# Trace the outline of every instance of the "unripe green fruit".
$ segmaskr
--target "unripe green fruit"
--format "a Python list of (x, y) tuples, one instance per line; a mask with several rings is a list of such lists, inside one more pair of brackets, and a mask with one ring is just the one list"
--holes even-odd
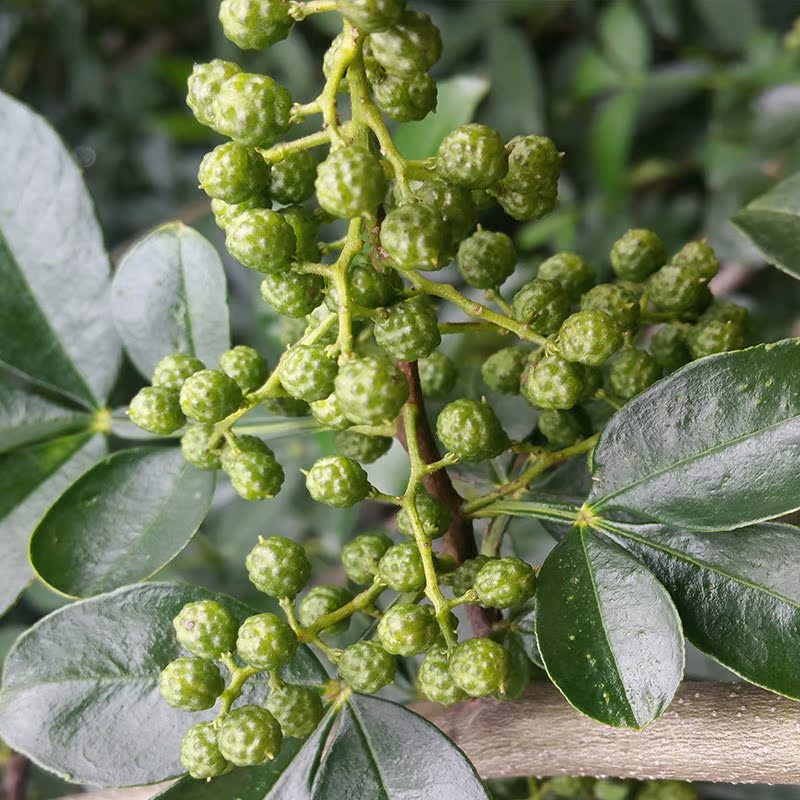
[(334, 430), (341, 431), (349, 428), (352, 424), (344, 414), (335, 392), (330, 394), (327, 398), (310, 403), (309, 406), (313, 417), (325, 426)]
[(420, 121), (437, 108), (438, 90), (435, 80), (425, 72), (419, 72), (409, 76), (386, 74), (380, 80), (372, 82), (372, 92), (376, 103), (387, 116), (399, 122)]
[(380, 159), (368, 150), (362, 147), (351, 145), (332, 150), (325, 161), (318, 167), (315, 185), (319, 204), (326, 211), (334, 216), (350, 219), (369, 213), (373, 213), (382, 201), (386, 192), (386, 180)]
[(446, 265), (446, 261), (443, 257), (448, 245), (447, 230), (443, 219), (438, 211), (432, 206), (422, 203), (410, 203), (390, 211), (386, 216), (381, 227), (381, 245), (389, 256), (393, 265), (402, 270), (436, 270)]
[(748, 309), (743, 306), (731, 302), (719, 301), (714, 301), (702, 314), (700, 320), (702, 322), (716, 321), (733, 323), (743, 331), (745, 331), (750, 321), (750, 315)]
[(368, 33), (383, 30), (396, 23), (402, 17), (406, 4), (405, 0), (337, 0), (337, 9), (341, 15), (356, 27)]
[(341, 556), (343, 567), (348, 579), (357, 584), (364, 585), (372, 582), (377, 573), (380, 560), (386, 552), (392, 545), (392, 541), (385, 533), (377, 532), (368, 534), (361, 534), (344, 546)]
[(399, 592), (415, 592), (424, 588), (426, 580), (422, 561), (419, 551), (415, 542), (403, 542), (389, 548), (380, 561), (378, 569), (381, 580), (390, 588)]
[(306, 486), (312, 498), (316, 501), (337, 508), (348, 508), (362, 501), (368, 496), (372, 489), (365, 471), (356, 461), (342, 456), (329, 456), (317, 460), (306, 476)]
[(237, 383), (243, 393), (247, 394), (253, 392), (263, 384), (268, 376), (269, 370), (267, 362), (254, 348), (240, 345), (224, 352), (220, 359), (220, 366), (223, 372)]
[(308, 404), (301, 400), (288, 396), (277, 396), (263, 400), (262, 408), (271, 414), (276, 416), (293, 417), (304, 417), (310, 415), (310, 409)]
[(253, 436), (243, 435), (236, 438), (235, 445), (223, 449), (221, 460), (223, 469), (228, 476), (234, 489), (244, 500), (255, 501), (271, 499), (281, 490), (285, 477), (284, 471), (275, 458), (273, 451), (261, 440)]
[(292, 229), (295, 235), (296, 244), (293, 261), (299, 263), (310, 262), (314, 263), (320, 261), (320, 252), (318, 240), (319, 234), (319, 222), (311, 210), (303, 206), (296, 205), (283, 208), (279, 213)]
[(378, 624), (377, 633), (383, 648), (389, 653), (396, 655), (411, 656), (420, 654), (430, 649), (437, 640), (440, 630), (432, 607), (408, 603), (392, 606), (386, 611)]
[(642, 282), (659, 269), (666, 263), (666, 251), (663, 241), (652, 231), (645, 229), (630, 229), (613, 246), (611, 252), (611, 261), (613, 270), (620, 278), (636, 282)]
[(239, 767), (255, 766), (275, 758), (281, 748), (282, 734), (279, 723), (269, 711), (256, 705), (245, 705), (228, 713), (218, 730), (217, 739), (219, 750), (227, 760)]
[(245, 563), (249, 579), (259, 591), (276, 598), (293, 598), (304, 588), (310, 576), (311, 566), (302, 546), (284, 537), (274, 536), (257, 543), (247, 556)]
[(580, 400), (584, 389), (583, 372), (580, 365), (569, 362), (558, 356), (545, 356), (536, 362), (530, 363), (523, 373), (520, 384), (521, 393), (530, 404), (538, 408), (567, 410), (573, 408)]
[(515, 136), (508, 144), (508, 170), (502, 182), (504, 189), (526, 195), (549, 195), (556, 192), (562, 157), (552, 140), (547, 137), (535, 135)]
[(720, 265), (712, 247), (704, 240), (690, 242), (683, 246), (681, 250), (673, 256), (671, 261), (672, 265), (689, 267), (705, 280), (710, 281), (719, 271)]
[(651, 277), (648, 288), (648, 297), (654, 307), (661, 311), (678, 312), (686, 312), (700, 309), (710, 303), (711, 297), (706, 281), (690, 267), (669, 265), (661, 268)]
[(188, 80), (188, 88), (187, 103), (198, 122), (208, 127), (215, 127), (213, 108), (213, 101), (226, 81), (241, 71), (240, 67), (234, 63), (215, 58), (211, 63), (195, 64), (192, 72)]
[(317, 163), (313, 155), (308, 150), (301, 150), (289, 154), (282, 160), (272, 166), (271, 194), (276, 201), (285, 205), (297, 204), (302, 203), (313, 195), (317, 171)]
[(517, 346), (509, 346), (494, 353), (486, 359), (481, 368), (481, 372), (484, 382), (495, 391), (506, 394), (518, 394), (520, 390), (520, 380), (529, 358), (529, 351)]
[(480, 604), (487, 607), (503, 609), (523, 604), (534, 595), (536, 588), (536, 577), (532, 567), (520, 559), (513, 557), (505, 557), (497, 559), (492, 559), (482, 566), (475, 578), (473, 587), (477, 593)]
[(240, 203), (234, 204), (230, 204), (217, 199), (212, 199), (210, 205), (218, 227), (227, 232), (228, 228), (234, 225), (245, 212), (254, 210), (271, 209), (272, 205), (272, 200), (267, 194), (261, 193)]
[(297, 637), (289, 626), (274, 614), (264, 613), (247, 618), (239, 629), (236, 646), (240, 656), (245, 663), (258, 669), (273, 670), (281, 667), (293, 660), (298, 644)]
[(573, 314), (562, 324), (559, 334), (559, 350), (565, 360), (590, 366), (600, 366), (622, 345), (622, 331), (613, 317), (603, 311), (591, 309)]
[(242, 49), (262, 50), (288, 37), (295, 20), (290, 16), (291, 4), (290, 0), (223, 0), (218, 15), (226, 37)]
[(517, 262), (517, 254), (512, 239), (503, 233), (480, 230), (462, 242), (458, 251), (458, 264), (460, 272), (468, 284), (477, 288), (490, 289), (498, 288), (513, 272)]
[(537, 332), (543, 335), (548, 335), (556, 332), (569, 314), (570, 308), (570, 303), (566, 293), (559, 283), (537, 278), (526, 284), (517, 292), (512, 301), (512, 311), (515, 319), (527, 325)]
[(293, 259), (296, 251), (297, 241), (293, 228), (280, 213), (267, 209), (256, 209), (242, 213), (227, 230), (226, 246), (231, 255), (247, 268), (266, 273), (273, 272), (281, 272), (287, 270)]
[(152, 375), (151, 384), (155, 387), (173, 390), (179, 392), (187, 378), (206, 367), (201, 360), (193, 356), (177, 353), (163, 357), (156, 366)]
[(446, 651), (442, 648), (434, 648), (427, 653), (420, 667), (417, 677), (417, 686), (426, 698), (442, 705), (452, 705), (466, 699), (467, 695), (455, 683), (450, 672), (450, 665)]
[(507, 652), (500, 644), (485, 638), (474, 638), (460, 643), (451, 654), (450, 671), (454, 681), (470, 697), (483, 697), (503, 691), (508, 676), (509, 664)]
[(650, 352), (656, 362), (667, 372), (671, 372), (686, 364), (692, 359), (688, 348), (687, 339), (689, 328), (685, 323), (671, 322), (660, 327), (654, 334), (649, 343)]
[(338, 665), (338, 673), (340, 680), (357, 692), (370, 694), (393, 682), (396, 670), (396, 660), (378, 644), (371, 641), (361, 641), (346, 648), (343, 652)]
[(612, 360), (608, 373), (608, 384), (611, 391), (616, 397), (626, 401), (640, 393), (660, 379), (662, 375), (661, 367), (648, 352), (631, 348), (622, 351)]
[(241, 144), (256, 147), (270, 147), (289, 126), (292, 99), (288, 91), (267, 76), (239, 72), (223, 83), (211, 106), (211, 113), (215, 130)]
[(626, 288), (617, 284), (601, 284), (594, 287), (582, 296), (580, 303), (581, 310), (587, 310), (596, 309), (605, 312), (615, 319), (623, 330), (631, 330), (639, 321), (640, 309), (638, 298)]
[(377, 460), (388, 452), (392, 445), (393, 438), (385, 436), (377, 436), (348, 431), (338, 431), (334, 437), (334, 445), (338, 453), (362, 464), (370, 464)]
[(242, 393), (235, 381), (220, 371), (204, 369), (195, 373), (186, 380), (180, 392), (180, 408), (187, 417), (202, 423), (215, 423), (228, 416), (239, 408), (242, 402)]
[(745, 346), (745, 336), (740, 326), (733, 322), (727, 322), (719, 320), (701, 321), (688, 332), (688, 346), (693, 358), (697, 359), (716, 354), (740, 349)]
[(200, 711), (213, 707), (226, 685), (217, 666), (210, 661), (196, 657), (183, 657), (170, 662), (159, 674), (159, 689), (163, 697), (170, 706), (186, 711)]
[(260, 289), (262, 298), (279, 314), (297, 319), (307, 316), (322, 302), (324, 294), (324, 281), (321, 276), (313, 274), (304, 274), (293, 272), (267, 274), (261, 284)]
[[(447, 531), (452, 520), (452, 514), (449, 508), (438, 499), (421, 490), (415, 496), (414, 500), (416, 511), (421, 523), (424, 535), (429, 539), (435, 539), (444, 535)], [(411, 538), (415, 538), (415, 530), (410, 515), (406, 509), (401, 509), (397, 516), (397, 527), (400, 534)]]
[(186, 419), (182, 411), (177, 390), (155, 387), (143, 387), (131, 401), (128, 411), (130, 419), (139, 427), (154, 434), (163, 435), (169, 435), (183, 427), (186, 423)]
[(232, 766), (222, 755), (217, 744), (217, 733), (213, 723), (200, 723), (191, 727), (183, 739), (180, 751), (180, 761), (192, 778), (200, 780), (206, 780), (223, 775), (231, 770)]
[(518, 221), (529, 221), (538, 219), (552, 211), (555, 207), (558, 195), (557, 180), (540, 191), (525, 193), (520, 193), (505, 187), (502, 181), (488, 190), (508, 215)]
[(493, 129), (475, 122), (458, 127), (445, 137), (438, 150), (436, 164), (437, 173), (450, 183), (470, 189), (487, 188), (497, 183), (508, 172), (508, 156), (499, 133)]
[(368, 40), (368, 56), (373, 58), (389, 73), (407, 76), (425, 72), (437, 62), (441, 56), (442, 50), (441, 34), (428, 15), (419, 11), (407, 10), (390, 28), (373, 33)]
[(218, 602), (211, 600), (191, 602), (185, 605), (173, 621), (177, 639), (181, 645), (195, 655), (208, 660), (218, 659), (224, 653), (234, 651), (238, 626), (236, 618)]
[(538, 274), (539, 278), (559, 283), (566, 293), (571, 302), (577, 301), (583, 293), (590, 289), (596, 280), (596, 276), (593, 267), (576, 253), (568, 252), (561, 252), (554, 255), (542, 262), (539, 267)]
[(454, 571), (452, 578), (452, 586), (453, 592), (456, 597), (460, 597), (473, 588), (476, 575), (479, 571), (490, 559), (488, 556), (480, 554), (474, 558), (466, 560)]
[(220, 455), (219, 451), (222, 446), (222, 438), (213, 450), (210, 446), (210, 441), (214, 433), (214, 425), (197, 424), (190, 427), (181, 439), (181, 447), (184, 458), (188, 463), (201, 470), (216, 470), (221, 468)]
[(258, 153), (251, 149), (235, 142), (228, 142), (218, 146), (204, 156), (199, 169), (198, 177), (201, 188), (211, 197), (232, 204), (238, 204), (270, 188), (270, 169)]
[[(395, 300), (399, 288), (402, 288), (402, 283), (395, 272), (385, 273), (380, 272), (367, 260), (355, 260), (347, 273), (347, 286), (351, 302), (366, 308), (376, 308), (388, 306)], [(331, 285), (326, 298), (326, 305), (333, 311), (338, 310), (338, 297), (335, 286)]]
[(476, 205), (469, 190), (437, 180), (427, 180), (415, 186), (413, 192), (415, 196), (419, 201), (436, 209), (444, 222), (446, 235), (446, 245), (445, 252), (449, 254), (473, 229), (477, 220), (477, 210)]
[(396, 304), (388, 309), (386, 317), (375, 322), (374, 329), (375, 340), (379, 347), (395, 360), (412, 361), (430, 355), (442, 341), (438, 325), (438, 318), (435, 309), (427, 297), (417, 296)]
[(443, 399), (454, 389), (458, 376), (458, 370), (452, 359), (440, 352), (434, 351), (429, 356), (419, 359), (418, 366), (421, 389), (426, 398), (434, 400)]
[(589, 430), (589, 425), (585, 414), (579, 409), (568, 410), (546, 409), (540, 413), (537, 423), (538, 429), (547, 440), (550, 446), (558, 449), (570, 446), (587, 434)]
[(484, 402), (466, 399), (459, 399), (447, 405), (438, 416), (436, 426), (438, 436), (447, 450), (454, 453), (461, 461), (481, 461), (499, 456), (509, 445), (509, 439), (494, 411)]
[(376, 425), (382, 422), (394, 420), (398, 415), (408, 396), (408, 384), (404, 375), (389, 358), (378, 357), (352, 358), (341, 367), (335, 381), (335, 391), (342, 409), (349, 420), (355, 424)]
[(337, 363), (326, 355), (326, 347), (319, 345), (295, 345), (284, 354), (278, 368), (281, 383), (290, 395), (308, 402), (326, 398), (333, 390), (338, 368)]
[[(342, 587), (330, 586), (315, 586), (304, 596), (298, 607), (298, 618), (302, 626), (311, 627), (321, 618), (337, 610), (351, 601), (354, 597), (348, 590)], [(332, 635), (339, 635), (345, 632), (349, 626), (350, 618), (348, 617), (328, 627), (324, 631)]]
[(266, 708), (277, 720), (284, 736), (303, 739), (316, 729), (324, 714), (323, 705), (319, 693), (310, 687), (287, 684), (281, 688), (272, 692), (265, 703)]

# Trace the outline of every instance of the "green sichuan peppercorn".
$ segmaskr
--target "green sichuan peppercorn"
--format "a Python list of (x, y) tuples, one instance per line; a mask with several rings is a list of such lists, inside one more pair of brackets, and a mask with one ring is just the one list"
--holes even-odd
[(254, 766), (274, 759), (280, 750), (282, 739), (282, 733), (279, 723), (269, 711), (256, 705), (250, 704), (234, 709), (222, 721), (217, 733), (217, 741), (220, 752), (228, 761), (240, 767)]
[(173, 621), (177, 639), (181, 645), (194, 654), (203, 658), (211, 660), (219, 658), (222, 654), (234, 650), (238, 626), (237, 621), (231, 613), (218, 602), (211, 600), (204, 600), (190, 603), (184, 606)]
[(198, 358), (179, 353), (166, 356), (159, 361), (152, 374), (151, 383), (154, 386), (179, 392), (187, 378), (206, 367)]
[(640, 309), (638, 299), (631, 291), (618, 284), (599, 284), (588, 291), (581, 297), (580, 306), (581, 310), (597, 309), (605, 312), (615, 319), (623, 330), (629, 330), (635, 326), (639, 319)]
[(458, 251), (458, 263), (460, 271), (467, 283), (477, 288), (490, 289), (498, 288), (513, 273), (517, 260), (516, 250), (511, 239), (503, 233), (480, 230), (462, 242)]
[(583, 293), (589, 290), (594, 283), (596, 278), (594, 269), (588, 262), (575, 253), (569, 252), (561, 252), (554, 255), (542, 262), (539, 267), (537, 275), (539, 278), (559, 283), (565, 291), (571, 302), (577, 301)]
[(232, 204), (240, 203), (269, 189), (270, 183), (270, 169), (258, 153), (249, 148), (234, 142), (228, 142), (218, 146), (204, 157), (199, 168), (198, 178), (201, 188), (211, 197)]
[(578, 312), (567, 318), (561, 327), (559, 334), (559, 349), (562, 355), (567, 361), (580, 363), (589, 366), (600, 366), (622, 345), (622, 332), (616, 320), (604, 311), (591, 309)]
[(231, 255), (245, 267), (265, 273), (286, 271), (294, 258), (297, 245), (297, 238), (291, 225), (277, 212), (267, 209), (254, 209), (243, 213), (236, 218), (227, 230), (226, 246)]
[(530, 404), (538, 408), (567, 410), (573, 408), (580, 400), (584, 387), (583, 372), (580, 366), (557, 356), (546, 356), (528, 365), (522, 375), (520, 386), (521, 393)]
[(427, 651), (435, 642), (439, 633), (439, 628), (432, 606), (408, 603), (393, 606), (386, 611), (378, 624), (377, 631), (381, 644), (386, 651), (394, 655), (413, 656)]
[(490, 356), (483, 364), (481, 368), (481, 373), (484, 381), (493, 390), (506, 394), (518, 394), (520, 390), (520, 379), (528, 361), (529, 351), (517, 346), (510, 346), (497, 351)]
[(272, 691), (265, 704), (266, 708), (277, 720), (284, 736), (288, 736), (301, 739), (307, 737), (317, 726), (321, 720), (324, 713), (323, 705), (318, 691), (310, 687), (297, 685), (285, 684), (282, 688)]
[(394, 680), (396, 669), (395, 658), (374, 641), (361, 641), (346, 648), (343, 652), (338, 665), (338, 674), (340, 679), (355, 691), (368, 694), (376, 692)]
[(222, 86), (228, 79), (241, 71), (240, 67), (234, 63), (215, 58), (211, 63), (195, 64), (192, 72), (188, 80), (188, 87), (187, 104), (199, 122), (208, 127), (215, 127), (215, 120), (213, 108), (213, 101), (219, 93)]
[(535, 331), (543, 335), (548, 335), (557, 331), (569, 314), (570, 304), (566, 293), (559, 283), (537, 278), (523, 286), (512, 299), (512, 311), (515, 319), (529, 326)]
[(131, 401), (128, 412), (131, 420), (139, 427), (152, 433), (162, 435), (168, 435), (185, 426), (186, 420), (180, 404), (178, 391), (154, 386), (142, 388)]
[(442, 648), (434, 648), (428, 652), (420, 667), (417, 677), (417, 685), (424, 696), (428, 699), (442, 705), (452, 705), (467, 699), (466, 693), (455, 684), (450, 669), (450, 664), (446, 651)]
[(220, 6), (219, 17), (225, 36), (241, 48), (259, 50), (265, 49), (287, 37), (295, 20), (290, 16), (291, 0), (223, 0)]
[(303, 547), (285, 537), (275, 536), (262, 540), (250, 551), (245, 562), (249, 579), (257, 589), (275, 598), (293, 597), (304, 588), (310, 575), (311, 567)]
[(385, 318), (379, 319), (375, 322), (374, 331), (375, 340), (379, 347), (395, 360), (413, 361), (431, 354), (441, 342), (441, 337), (436, 310), (426, 296), (417, 296), (396, 304), (388, 309)]
[(232, 769), (232, 765), (222, 755), (217, 744), (217, 733), (213, 723), (200, 723), (191, 727), (183, 739), (180, 751), (180, 761), (190, 775), (195, 779), (206, 780), (226, 774)]
[(368, 213), (373, 213), (382, 201), (386, 191), (386, 182), (382, 165), (379, 159), (367, 149), (352, 145), (333, 150), (318, 168), (315, 186), (319, 204), (327, 212), (337, 217), (352, 218)]
[(452, 359), (440, 352), (435, 351), (426, 357), (419, 359), (418, 364), (420, 383), (421, 388), (426, 398), (435, 400), (445, 398), (453, 389), (458, 379), (458, 370)]
[(368, 56), (376, 60), (388, 73), (409, 76), (426, 71), (438, 61), (442, 52), (442, 43), (440, 33), (427, 14), (408, 9), (396, 22), (386, 29), (372, 33), (368, 40)]
[(448, 404), (439, 414), (436, 424), (437, 434), (446, 448), (464, 461), (479, 461), (496, 457), (508, 447), (509, 439), (494, 411), (484, 402), (466, 399), (461, 399)]
[(244, 345), (239, 345), (223, 353), (220, 359), (220, 366), (223, 372), (236, 382), (243, 393), (249, 393), (254, 391), (264, 383), (269, 373), (267, 362), (255, 349)]
[(270, 193), (277, 202), (287, 205), (302, 203), (313, 195), (317, 171), (317, 164), (313, 155), (308, 150), (302, 150), (290, 154), (272, 166)]
[(240, 656), (245, 663), (258, 669), (276, 669), (290, 662), (294, 656), (298, 643), (296, 635), (286, 623), (274, 614), (264, 613), (247, 618), (239, 629), (236, 647)]
[(186, 379), (180, 392), (180, 408), (186, 416), (202, 423), (215, 423), (228, 416), (239, 408), (242, 402), (242, 393), (235, 381), (224, 373), (216, 370), (200, 370)]
[(405, 9), (406, 0), (337, 0), (336, 5), (338, 12), (353, 25), (368, 33), (386, 29), (399, 21)]
[(306, 476), (306, 486), (311, 496), (315, 501), (338, 508), (350, 507), (364, 500), (370, 492), (371, 488), (366, 472), (356, 461), (342, 456), (329, 456), (317, 460)]
[[(334, 612), (351, 601), (354, 597), (346, 588), (334, 586), (315, 586), (303, 597), (298, 607), (298, 619), (303, 627), (311, 627), (323, 617)], [(335, 636), (345, 632), (349, 626), (350, 617), (345, 618), (325, 628), (325, 632)]]
[(286, 273), (270, 273), (266, 275), (260, 286), (261, 297), (280, 315), (298, 319), (307, 316), (322, 302), (324, 294), (324, 281), (322, 277), (314, 274), (305, 274), (293, 272)]
[(390, 359), (383, 357), (352, 358), (341, 367), (335, 381), (335, 392), (345, 416), (355, 424), (375, 425), (385, 421), (390, 421), (396, 418), (408, 396), (408, 384), (405, 377)]
[(508, 172), (508, 155), (498, 132), (484, 125), (471, 123), (457, 128), (445, 137), (438, 150), (436, 165), (438, 174), (450, 183), (470, 189), (487, 188), (498, 182)]
[(334, 437), (334, 444), (338, 453), (362, 464), (370, 464), (377, 460), (388, 452), (392, 445), (393, 438), (385, 436), (377, 436), (344, 430), (337, 432)]
[(485, 638), (475, 638), (460, 643), (452, 654), (450, 662), (450, 671), (456, 685), (471, 697), (483, 697), (503, 691), (509, 673), (509, 662), (507, 652), (500, 644)]
[(615, 396), (625, 401), (632, 398), (643, 391), (661, 378), (661, 368), (652, 356), (647, 351), (630, 348), (622, 351), (611, 361), (608, 373), (608, 384), (611, 391)]
[(663, 242), (654, 232), (644, 229), (631, 229), (624, 234), (614, 245), (611, 252), (611, 262), (615, 273), (622, 279), (637, 282), (643, 281), (666, 263), (666, 250)]
[(436, 270), (446, 265), (442, 256), (448, 244), (446, 227), (442, 216), (433, 206), (419, 202), (404, 205), (390, 211), (386, 216), (381, 227), (381, 244), (395, 266), (404, 270)]
[[(449, 528), (452, 518), (451, 510), (438, 499), (421, 490), (414, 496), (414, 505), (419, 518), (424, 536), (430, 539), (438, 538), (444, 535)], [(398, 532), (405, 536), (413, 538), (416, 533), (411, 517), (404, 507), (397, 515), (397, 522)]]
[(374, 532), (360, 535), (344, 546), (341, 556), (343, 567), (348, 579), (357, 584), (366, 584), (371, 583), (377, 573), (380, 560), (388, 549), (392, 546), (392, 541), (384, 532)]

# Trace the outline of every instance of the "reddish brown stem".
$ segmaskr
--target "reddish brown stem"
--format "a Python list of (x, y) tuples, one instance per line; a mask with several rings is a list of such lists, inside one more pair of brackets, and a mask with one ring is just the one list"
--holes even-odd
[(27, 787), (30, 764), (29, 760), (24, 756), (18, 753), (12, 753), (8, 759), (3, 774), (3, 795), (6, 800), (24, 800), (27, 796)]

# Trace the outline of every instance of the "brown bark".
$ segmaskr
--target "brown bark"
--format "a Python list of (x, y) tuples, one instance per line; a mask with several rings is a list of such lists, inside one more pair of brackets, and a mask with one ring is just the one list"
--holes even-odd
[(24, 800), (27, 796), (27, 787), (30, 764), (29, 760), (25, 756), (18, 753), (12, 753), (7, 762), (3, 772), (3, 796), (5, 800)]

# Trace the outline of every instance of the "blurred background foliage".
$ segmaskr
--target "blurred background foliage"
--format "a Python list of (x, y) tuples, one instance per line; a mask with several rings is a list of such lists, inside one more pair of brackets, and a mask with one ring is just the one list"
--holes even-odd
[[(554, 250), (575, 249), (605, 271), (611, 243), (631, 225), (655, 228), (674, 252), (688, 239), (707, 236), (725, 265), (714, 289), (750, 306), (760, 340), (797, 334), (800, 283), (775, 270), (766, 270), (759, 256), (727, 221), (751, 198), (800, 167), (800, 29), (793, 30), (800, 0), (445, 0), (414, 4), (430, 12), (443, 31), (445, 54), (434, 73), (441, 82), (439, 113), (397, 131), (398, 143), (407, 156), (427, 157), (451, 127), (474, 118), (498, 128), (506, 138), (522, 132), (547, 133), (566, 154), (558, 209), (541, 221), (515, 226), (500, 216), (485, 223), (514, 234), (523, 261), (511, 290), (535, 274), (536, 264)], [(0, 6), (0, 87), (46, 116), (73, 150), (93, 194), (110, 249), (118, 256), (130, 240), (163, 221), (179, 217), (196, 226), (225, 251), (195, 177), (201, 156), (217, 143), (214, 134), (196, 123), (184, 104), (185, 82), (194, 62), (220, 57), (237, 61), (250, 71), (270, 73), (300, 101), (313, 98), (321, 87), (321, 56), (335, 31), (333, 14), (316, 17), (267, 53), (242, 53), (222, 37), (216, 18), (219, 0), (5, 0)], [(315, 556), (320, 583), (344, 581), (336, 556), (352, 533), (389, 523), (376, 506), (340, 512), (309, 502), (298, 469), (333, 447), (329, 434), (277, 441), (278, 455), (288, 474), (284, 491), (270, 504), (245, 504), (222, 481), (212, 511), (188, 549), (158, 577), (192, 581), (267, 607), (244, 578), (243, 559), (259, 533), (280, 533), (303, 541)], [(228, 262), (235, 341), (256, 345), (275, 357), (282, 347), (279, 325), (259, 298), (255, 276)], [(0, 627), (0, 654), (21, 629), (64, 601), (40, 585), (33, 585)], [(478, 371), (484, 354), (498, 348), (499, 339), (470, 337), (469, 346), (451, 336), (443, 347), (463, 365), (459, 393), (484, 394)], [(537, 564), (553, 541), (531, 520), (512, 522), (508, 547)], [(374, 481), (389, 492), (402, 486), (406, 461), (396, 447), (369, 469)], [(532, 411), (518, 398), (491, 398), (524, 437), (534, 425)], [(793, 789), (704, 787), (703, 797), (800, 797)], [(691, 677), (725, 679), (725, 671), (693, 652), (687, 670)], [(30, 797), (52, 797), (65, 791), (63, 784), (35, 775)], [(130, 366), (117, 394), (123, 405), (143, 380)], [(462, 472), (462, 487), (486, 479)], [(497, 796), (519, 797), (510, 785)], [(442, 279), (457, 281), (457, 273), (443, 270)]]

